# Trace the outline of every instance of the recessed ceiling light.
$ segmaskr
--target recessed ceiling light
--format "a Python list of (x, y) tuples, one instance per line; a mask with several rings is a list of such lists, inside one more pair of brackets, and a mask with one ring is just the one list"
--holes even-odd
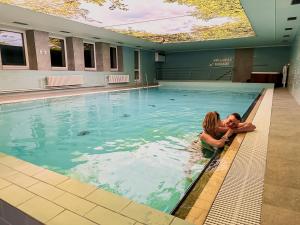
[(300, 4), (300, 0), (292, 0), (291, 5)]
[(65, 33), (71, 33), (69, 31), (65, 31), (63, 30), (58, 32)]
[(19, 25), (23, 25), (27, 26), (29, 24), (25, 23), (16, 21), (12, 22)]
[(298, 18), (296, 17), (288, 17), (287, 21), (288, 19), (288, 21), (295, 20)]
[(290, 35), (283, 35), (283, 37), (290, 37)]
[(285, 28), (285, 30), (293, 30), (293, 28)]

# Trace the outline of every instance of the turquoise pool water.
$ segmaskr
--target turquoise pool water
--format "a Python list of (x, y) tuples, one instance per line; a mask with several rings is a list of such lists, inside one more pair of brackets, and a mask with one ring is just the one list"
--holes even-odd
[(13, 104), (0, 105), (0, 151), (10, 154), (22, 159), (95, 185), (165, 212), (170, 212), (182, 197), (191, 183), (203, 169), (209, 159), (204, 157), (202, 152), (191, 150), (190, 145), (200, 131), (202, 119), (207, 111), (219, 111), (223, 118), (232, 112), (244, 113), (261, 90), (260, 88), (248, 90), (216, 90), (212, 89), (200, 90), (161, 87), (155, 88), (77, 96), (42, 100)]

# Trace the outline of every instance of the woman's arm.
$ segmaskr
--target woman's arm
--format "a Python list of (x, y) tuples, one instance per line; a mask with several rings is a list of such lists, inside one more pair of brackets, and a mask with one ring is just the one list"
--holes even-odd
[(214, 147), (220, 148), (224, 146), (229, 137), (232, 135), (233, 131), (230, 129), (228, 129), (226, 133), (223, 135), (221, 139), (218, 139), (220, 140), (214, 138), (210, 135), (204, 132), (200, 134), (200, 140), (202, 140), (206, 142), (208, 144)]
[(208, 134), (204, 132), (200, 134), (200, 140), (204, 141), (209, 145), (213, 146), (214, 147), (220, 148), (224, 146), (225, 144), (225, 140), (226, 142), (225, 138), (220, 138), (222, 139), (218, 140), (214, 138)]

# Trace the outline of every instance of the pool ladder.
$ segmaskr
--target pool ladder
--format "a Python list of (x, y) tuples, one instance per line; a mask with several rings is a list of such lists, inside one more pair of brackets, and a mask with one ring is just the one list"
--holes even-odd
[(146, 86), (148, 87), (149, 86), (148, 81), (147, 73), (145, 73)]

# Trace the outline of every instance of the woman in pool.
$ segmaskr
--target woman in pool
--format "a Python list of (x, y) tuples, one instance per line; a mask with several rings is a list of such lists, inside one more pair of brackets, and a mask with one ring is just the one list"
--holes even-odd
[(203, 130), (199, 137), (203, 145), (208, 145), (214, 148), (220, 148), (224, 147), (225, 143), (232, 134), (233, 133), (232, 129), (228, 129), (224, 135), (222, 137), (220, 134), (222, 131), (219, 130), (219, 125), (221, 122), (220, 117), (218, 112), (208, 112), (205, 117), (202, 124)]

